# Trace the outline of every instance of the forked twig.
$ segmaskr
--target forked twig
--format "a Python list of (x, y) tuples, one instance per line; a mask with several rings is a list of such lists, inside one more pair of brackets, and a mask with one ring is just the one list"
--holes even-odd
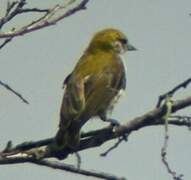
[(156, 106), (157, 108), (161, 106), (162, 101), (166, 99), (168, 97), (166, 96), (172, 97), (176, 91), (177, 92), (179, 89), (183, 88), (186, 88), (191, 81), (191, 78), (188, 78), (188, 79), (174, 87), (173, 89), (164, 94), (159, 96), (157, 105)]

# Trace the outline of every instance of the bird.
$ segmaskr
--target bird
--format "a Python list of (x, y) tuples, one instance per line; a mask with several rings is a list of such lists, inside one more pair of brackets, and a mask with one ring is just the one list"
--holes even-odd
[(80, 139), (80, 133), (81, 129), (85, 123), (94, 117), (99, 117), (102, 121), (109, 122), (113, 125), (118, 125), (118, 123), (115, 119), (109, 118), (109, 114), (113, 109), (115, 104), (119, 98), (122, 91), (124, 91), (126, 87), (126, 68), (122, 59), (121, 56), (123, 54), (127, 51), (133, 51), (138, 50), (132, 45), (131, 45), (125, 34), (119, 30), (114, 28), (107, 28), (95, 33), (88, 46), (70, 74), (65, 78), (64, 83), (64, 94), (61, 106), (60, 113), (60, 118), (59, 127), (57, 133), (55, 137), (55, 142), (56, 146), (62, 148), (66, 147), (74, 150), (78, 148)]

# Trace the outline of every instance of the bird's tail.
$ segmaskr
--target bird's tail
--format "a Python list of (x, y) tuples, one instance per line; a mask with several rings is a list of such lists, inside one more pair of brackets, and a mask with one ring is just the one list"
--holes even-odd
[(59, 148), (64, 149), (62, 148), (66, 148), (66, 147), (74, 150), (78, 148), (79, 143), (80, 139), (80, 129), (77, 124), (73, 123), (72, 123), (66, 128), (64, 128), (60, 126), (60, 127), (57, 133), (55, 138), (55, 142), (58, 147)]

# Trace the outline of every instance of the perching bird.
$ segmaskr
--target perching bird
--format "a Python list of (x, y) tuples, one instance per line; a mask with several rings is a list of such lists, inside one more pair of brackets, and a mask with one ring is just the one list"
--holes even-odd
[(112, 110), (114, 104), (118, 99), (120, 94), (126, 87), (126, 78), (125, 67), (121, 58), (120, 55), (128, 50), (129, 52), (137, 49), (131, 45), (126, 37), (123, 33), (116, 29), (107, 29), (97, 32), (93, 37), (84, 53), (79, 60), (71, 74), (68, 75), (64, 82), (65, 90), (61, 108), (59, 129), (56, 135), (55, 140), (57, 145), (61, 147), (66, 147), (74, 149), (78, 147), (80, 135), (80, 130), (85, 123), (91, 118), (97, 116), (102, 120), (110, 122), (116, 124), (114, 120), (108, 118), (108, 112)]

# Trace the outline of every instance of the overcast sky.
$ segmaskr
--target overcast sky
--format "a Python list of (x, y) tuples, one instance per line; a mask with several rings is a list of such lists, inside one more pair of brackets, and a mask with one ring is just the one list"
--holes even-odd
[[(140, 50), (135, 52), (130, 52), (124, 55), (127, 62), (127, 92), (116, 107), (113, 113), (113, 117), (118, 119), (123, 123), (150, 110), (155, 106), (159, 95), (169, 90), (182, 81), (190, 77), (191, 71), (191, 15), (191, 0), (123, 0), (119, 1), (113, 0), (101, 0), (99, 1), (90, 1), (87, 6), (87, 10), (79, 12), (54, 26), (17, 38), (0, 51), (0, 79), (10, 85), (30, 101), (30, 105), (24, 104), (16, 97), (0, 86), (0, 148), (3, 149), (8, 140), (12, 140), (14, 144), (31, 140), (37, 140), (54, 136), (57, 130), (59, 119), (59, 111), (63, 94), (62, 83), (67, 74), (71, 72), (75, 64), (87, 46), (90, 39), (95, 32), (104, 28), (110, 27), (119, 29), (127, 35), (130, 42)], [(105, 158), (98, 155), (112, 145), (114, 141), (109, 142), (100, 147), (81, 152), (82, 162), (82, 168), (99, 170), (112, 173), (120, 176), (124, 176), (129, 180), (169, 180), (171, 179), (160, 159), (160, 152), (163, 142), (164, 131), (163, 127), (148, 127), (133, 133), (129, 138), (128, 142), (122, 144)], [(191, 154), (191, 134), (186, 127), (170, 127), (170, 140), (168, 150), (168, 159), (174, 170), (185, 175), (185, 179), (191, 179), (191, 166), (190, 162)], [(88, 177), (74, 175), (70, 173), (29, 164), (22, 164), (18, 165), (13, 165), (1, 166), (0, 171), (0, 179), (5, 180), (26, 180), (43, 179), (50, 180), (54, 179), (59, 180), (67, 179), (76, 180), (93, 179)], [(96, 119), (89, 122), (83, 129), (85, 131), (93, 129), (97, 129), (107, 124)], [(30, 7), (48, 7), (57, 3), (50, 0), (43, 1), (33, 0)], [(191, 86), (186, 89), (178, 93), (175, 99), (182, 98), (190, 95)], [(28, 20), (24, 16), (16, 19), (10, 26), (23, 24)], [(76, 160), (75, 156), (71, 156), (63, 162), (75, 164)], [(191, 108), (187, 108), (183, 113), (190, 116)], [(3, 8), (6, 0), (0, 0), (4, 3), (0, 7)]]

